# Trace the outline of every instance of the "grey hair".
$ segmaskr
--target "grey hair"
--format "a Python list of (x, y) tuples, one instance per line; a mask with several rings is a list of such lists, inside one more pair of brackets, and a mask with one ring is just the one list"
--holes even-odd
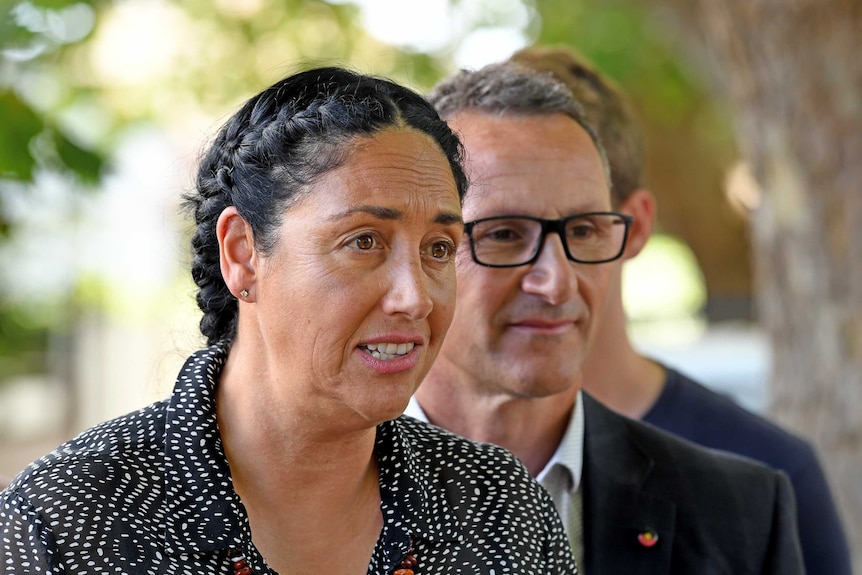
[(582, 106), (587, 117), (597, 130), (607, 154), (613, 177), (612, 195), (615, 205), (622, 205), (634, 191), (642, 186), (644, 163), (643, 138), (630, 101), (617, 84), (608, 76), (600, 71), (582, 54), (570, 46), (558, 45), (554, 46), (530, 46), (514, 53), (509, 60), (537, 71), (550, 73), (557, 79), (563, 82)]
[(567, 86), (548, 73), (538, 72), (514, 62), (501, 62), (487, 65), (477, 70), (462, 70), (439, 82), (426, 96), (443, 119), (450, 119), (461, 111), (472, 110), (493, 115), (547, 115), (562, 113), (572, 118), (587, 132), (599, 153), (608, 182), (611, 186), (611, 173), (606, 152), (596, 131), (588, 121), (582, 107), (573, 97)]

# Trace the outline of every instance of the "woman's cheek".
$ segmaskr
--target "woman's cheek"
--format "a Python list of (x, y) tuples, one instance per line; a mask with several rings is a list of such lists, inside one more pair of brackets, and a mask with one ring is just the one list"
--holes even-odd
[(434, 312), (439, 316), (440, 327), (438, 328), (444, 331), (448, 329), (453, 319), (456, 305), (456, 281), (455, 266), (451, 264), (441, 276), (440, 281), (437, 283)]

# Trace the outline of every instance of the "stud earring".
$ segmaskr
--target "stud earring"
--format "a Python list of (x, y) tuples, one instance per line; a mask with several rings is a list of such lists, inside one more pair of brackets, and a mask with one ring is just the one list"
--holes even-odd
[(244, 289), (240, 292), (240, 296), (243, 298), (246, 298), (248, 295), (248, 291)]

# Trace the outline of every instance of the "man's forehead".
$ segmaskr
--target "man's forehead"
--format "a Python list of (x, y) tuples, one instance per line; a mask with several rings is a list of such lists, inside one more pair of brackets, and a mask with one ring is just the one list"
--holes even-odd
[(541, 193), (532, 195), (527, 189), (520, 193), (498, 189), (493, 186), (474, 182), (470, 188), (463, 202), (463, 212), (465, 221), (504, 215), (525, 215), (544, 218), (561, 218), (581, 213), (610, 210), (610, 193), (580, 193), (574, 188), (554, 194)]
[(517, 177), (524, 167), (524, 163), (553, 165), (560, 164), (578, 165), (577, 170), (585, 175), (591, 173), (600, 179), (607, 180), (602, 156), (589, 133), (571, 117), (563, 113), (494, 115), (475, 111), (465, 111), (453, 117), (450, 122), (461, 138), (466, 152), (467, 171), (478, 171), (474, 176), (481, 176), (490, 170), (485, 176), (508, 176)]
[(495, 134), (504, 131), (513, 132), (516, 136), (523, 135), (528, 135), (532, 132), (541, 131), (548, 126), (552, 126), (556, 129), (571, 132), (578, 132), (584, 129), (574, 118), (562, 112), (538, 112), (534, 113), (520, 112), (492, 112), (469, 108), (458, 112), (447, 119), (447, 123), (457, 132), (468, 140), (464, 143), (469, 144), (469, 139), (483, 136), (493, 138)]

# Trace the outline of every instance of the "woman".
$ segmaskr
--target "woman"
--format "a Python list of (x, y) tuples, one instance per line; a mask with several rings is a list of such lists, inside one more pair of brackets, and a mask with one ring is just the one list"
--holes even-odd
[(390, 82), (326, 67), (291, 76), (252, 98), (222, 129), (200, 166), (196, 193), (186, 200), (195, 217), (193, 275), (200, 289), (201, 329), (211, 346), (188, 358), (170, 399), (92, 429), (30, 466), (4, 491), (0, 503), (4, 566), (19, 573), (332, 573), (336, 574), (575, 573), (574, 564), (552, 504), (513, 457), (496, 447), (478, 445), (399, 415), (432, 363), (455, 309), (454, 255), (462, 235), (460, 203), (466, 188), (458, 140), (420, 96)]

